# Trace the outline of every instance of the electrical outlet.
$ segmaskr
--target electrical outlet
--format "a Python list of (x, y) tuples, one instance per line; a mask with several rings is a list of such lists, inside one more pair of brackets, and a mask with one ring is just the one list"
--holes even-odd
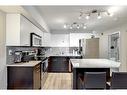
[(12, 55), (12, 50), (9, 50), (8, 53), (10, 55)]

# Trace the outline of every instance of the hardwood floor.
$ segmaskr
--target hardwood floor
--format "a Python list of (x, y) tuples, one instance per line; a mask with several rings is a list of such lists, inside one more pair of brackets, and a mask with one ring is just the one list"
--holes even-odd
[(72, 89), (71, 85), (72, 81), (71, 83), (71, 77), (72, 73), (48, 73), (48, 78), (47, 78), (45, 83), (42, 89), (48, 90), (49, 89), (54, 89), (58, 90), (62, 89), (67, 90), (68, 89)]

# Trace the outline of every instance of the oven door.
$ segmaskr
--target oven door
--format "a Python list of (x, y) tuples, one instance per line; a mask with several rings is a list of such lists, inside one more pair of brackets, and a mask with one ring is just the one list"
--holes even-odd
[(48, 66), (48, 60), (47, 59), (43, 61), (42, 62), (42, 71), (43, 73), (47, 72)]
[(42, 76), (45, 77), (43, 76), (47, 74), (48, 66), (48, 58), (44, 60), (43, 59), (41, 66)]

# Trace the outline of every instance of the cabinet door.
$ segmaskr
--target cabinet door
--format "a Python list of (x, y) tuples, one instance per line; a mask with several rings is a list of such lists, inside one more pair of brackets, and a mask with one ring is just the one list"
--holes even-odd
[(51, 57), (50, 60), (48, 71), (51, 72), (68, 72), (68, 67), (69, 69), (68, 65), (69, 67), (69, 63), (66, 57)]
[(32, 68), (26, 67), (9, 67), (7, 68), (8, 74), (8, 87), (6, 88), (11, 89), (32, 89), (33, 87), (33, 80), (32, 82), (33, 78)]
[(50, 46), (50, 42), (51, 34), (47, 32), (48, 33), (44, 32), (43, 35), (43, 46)]
[(20, 46), (20, 14), (6, 14), (6, 45), (7, 45), (10, 46), (8, 45), (13, 46)]
[(59, 62), (58, 58), (52, 58), (51, 61), (51, 65), (50, 63), (51, 67), (51, 71), (55, 72), (56, 70), (56, 72), (60, 70), (60, 60)]
[(40, 89), (41, 87), (41, 71), (40, 64), (34, 67), (34, 73), (33, 71), (34, 75), (34, 87), (32, 88), (36, 89)]
[(55, 72), (59, 71), (58, 68), (59, 70), (58, 62), (57, 58), (53, 57), (50, 57), (49, 61), (48, 72)]
[(61, 71), (64, 72), (68, 72), (68, 68), (69, 64), (68, 59), (67, 57), (63, 57), (59, 60), (61, 60)]

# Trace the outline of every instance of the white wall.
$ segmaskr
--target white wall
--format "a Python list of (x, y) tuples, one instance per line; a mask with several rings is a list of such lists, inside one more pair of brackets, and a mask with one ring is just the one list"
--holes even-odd
[(51, 34), (51, 46), (54, 47), (69, 47), (69, 34)]
[[(120, 63), (121, 61), (120, 71), (127, 71), (127, 41), (126, 43), (127, 39), (127, 25), (124, 25), (120, 26), (116, 28), (111, 29), (103, 32), (105, 34), (102, 36), (101, 37), (108, 35), (109, 35), (115, 32), (119, 32), (120, 30)], [(106, 41), (107, 39), (104, 40), (100, 43), (103, 43), (101, 47), (102, 50), (100, 50), (101, 54), (104, 54), (100, 56), (104, 56), (108, 54), (109, 53), (105, 51), (108, 51), (104, 49), (106, 49), (105, 46), (106, 46), (107, 47), (106, 43), (108, 43)], [(105, 45), (104, 44), (105, 42)]]
[(0, 89), (6, 89), (7, 87), (7, 75), (6, 62), (6, 49), (5, 44), (6, 46), (5, 39), (6, 41), (5, 37), (6, 39), (5, 32), (6, 34), (5, 29), (5, 24), (6, 22), (5, 21), (6, 17), (4, 13), (0, 11)]

